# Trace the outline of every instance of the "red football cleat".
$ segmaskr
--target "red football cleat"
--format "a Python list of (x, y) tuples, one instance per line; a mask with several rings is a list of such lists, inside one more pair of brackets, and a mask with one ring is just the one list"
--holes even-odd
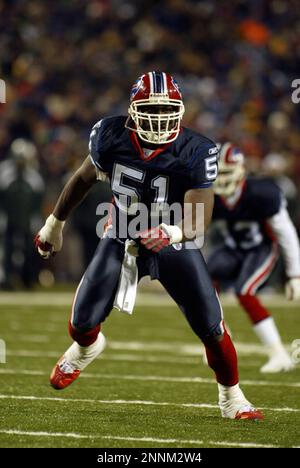
[[(53, 369), (50, 376), (50, 383), (53, 388), (57, 390), (60, 390), (65, 388), (71, 384), (79, 377), (80, 373), (80, 369), (72, 369), (64, 359), (62, 356)], [(66, 369), (69, 372), (65, 372)]]
[(239, 410), (236, 414), (235, 419), (240, 420), (249, 420), (260, 421), (264, 420), (264, 416), (260, 411), (255, 408), (251, 407), (246, 408)]

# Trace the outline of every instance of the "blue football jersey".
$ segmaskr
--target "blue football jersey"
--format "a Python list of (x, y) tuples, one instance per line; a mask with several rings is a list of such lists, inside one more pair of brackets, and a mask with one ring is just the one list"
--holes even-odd
[[(108, 175), (117, 210), (132, 217), (138, 203), (142, 203), (147, 207), (151, 216), (151, 223), (149, 227), (160, 223), (164, 208), (175, 203), (183, 204), (186, 191), (196, 188), (209, 188), (217, 177), (217, 148), (214, 142), (203, 136), (187, 128), (182, 128), (177, 140), (152, 151), (141, 148), (136, 134), (125, 128), (126, 116), (117, 116), (103, 119), (94, 126), (91, 133), (89, 147), (90, 155), (95, 166)], [(170, 219), (171, 224), (181, 221), (178, 219)]]
[(234, 206), (230, 206), (223, 197), (216, 195), (213, 216), (214, 221), (218, 221), (219, 230), (226, 243), (229, 247), (247, 250), (255, 247), (259, 245), (263, 242), (272, 242), (274, 239), (267, 224), (267, 220), (279, 212), (284, 202), (282, 192), (273, 180), (266, 178), (261, 178), (247, 177), (243, 191), (240, 198)]

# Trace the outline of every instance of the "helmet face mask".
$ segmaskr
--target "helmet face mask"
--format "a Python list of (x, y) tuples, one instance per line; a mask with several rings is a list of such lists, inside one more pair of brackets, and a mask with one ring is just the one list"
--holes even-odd
[(235, 195), (240, 186), (244, 179), (245, 175), (245, 168), (239, 165), (232, 169), (224, 169), (220, 164), (219, 166), (219, 173), (217, 178), (214, 184), (214, 192), (218, 195), (228, 198)]
[[(133, 102), (130, 108), (129, 113), (136, 127), (136, 130), (141, 140), (153, 144), (162, 144), (174, 141), (177, 137), (180, 130), (180, 124), (183, 113), (183, 104), (175, 103), (159, 104), (148, 102), (146, 104), (142, 102)], [(162, 111), (164, 107), (166, 111)]]
[(214, 190), (215, 194), (228, 198), (233, 197), (238, 191), (245, 179), (245, 175), (246, 173), (244, 156), (239, 149), (230, 143), (225, 143), (224, 145), (220, 145), (219, 160), (219, 171), (218, 176), (214, 184)]
[(149, 144), (165, 144), (174, 141), (177, 137), (180, 131), (180, 125), (184, 112), (184, 107), (180, 91), (176, 82), (169, 74), (158, 72), (151, 72), (142, 76), (134, 86), (132, 92), (131, 103), (128, 111), (130, 118), (126, 124), (126, 128), (136, 132), (142, 141)]

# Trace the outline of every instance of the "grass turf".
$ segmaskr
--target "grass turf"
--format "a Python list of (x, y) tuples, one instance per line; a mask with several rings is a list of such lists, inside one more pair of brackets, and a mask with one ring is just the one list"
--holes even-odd
[[(266, 419), (263, 423), (223, 420), (217, 407), (217, 390), (211, 370), (205, 365), (197, 351), (198, 341), (175, 306), (146, 305), (137, 307), (132, 317), (113, 311), (102, 328), (109, 342), (103, 356), (90, 365), (77, 382), (63, 391), (55, 391), (48, 385), (48, 375), (57, 359), (71, 342), (67, 334), (68, 306), (51, 306), (51, 295), (45, 295), (45, 305), (27, 306), (24, 293), (24, 305), (0, 304), (0, 338), (5, 340), (7, 352), (6, 364), (0, 364), (0, 447), (185, 447), (258, 446), (292, 447), (300, 444), (299, 436), (300, 418), (299, 398), (300, 386), (295, 386), (299, 381), (300, 372), (299, 368), (290, 373), (265, 376), (259, 373), (259, 368), (266, 360), (243, 312), (237, 306), (225, 307), (225, 316), (241, 351), (239, 358), (240, 377), (247, 397), (258, 407), (264, 407)], [(285, 343), (289, 344), (299, 337), (300, 316), (296, 307), (271, 307)], [(182, 404), (207, 404), (208, 407), (186, 406)], [(246, 344), (258, 344), (248, 350)]]

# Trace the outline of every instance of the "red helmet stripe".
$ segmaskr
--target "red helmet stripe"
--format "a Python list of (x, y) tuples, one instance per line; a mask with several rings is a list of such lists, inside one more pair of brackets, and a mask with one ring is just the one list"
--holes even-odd
[(228, 148), (225, 154), (225, 158), (224, 158), (226, 163), (229, 164), (235, 163), (234, 162), (231, 157), (231, 152), (234, 146), (234, 145), (231, 144)]

